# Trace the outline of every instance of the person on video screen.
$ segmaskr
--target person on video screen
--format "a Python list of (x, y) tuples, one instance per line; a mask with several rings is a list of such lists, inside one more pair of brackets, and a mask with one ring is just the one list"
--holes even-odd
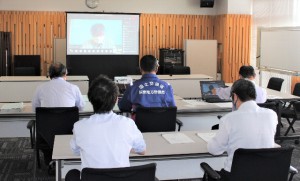
[(214, 88), (214, 86), (213, 85), (209, 85), (207, 92), (205, 92), (205, 95), (212, 95), (213, 94), (212, 91)]
[(113, 51), (114, 49), (114, 45), (113, 40), (106, 35), (105, 25), (104, 27), (104, 25), (99, 23), (100, 24), (94, 24), (91, 28), (90, 32), (92, 37), (88, 40), (82, 45), (82, 48), (87, 49), (104, 49)]

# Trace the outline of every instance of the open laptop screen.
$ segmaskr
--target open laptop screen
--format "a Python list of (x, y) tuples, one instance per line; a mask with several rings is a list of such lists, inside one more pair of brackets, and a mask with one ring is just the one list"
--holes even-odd
[(202, 99), (205, 99), (205, 97), (210, 96), (212, 96), (212, 89), (216, 88), (225, 87), (225, 85), (224, 81), (200, 81), (200, 85), (201, 91)]

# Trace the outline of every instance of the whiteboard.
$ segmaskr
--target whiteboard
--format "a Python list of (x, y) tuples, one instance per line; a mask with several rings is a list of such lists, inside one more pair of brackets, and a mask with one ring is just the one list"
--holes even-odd
[(215, 81), (217, 77), (217, 40), (190, 40), (188, 39), (184, 41), (184, 45), (185, 57), (186, 65), (190, 67), (191, 69), (191, 74), (204, 74), (212, 77)]
[(260, 32), (260, 54), (259, 66), (260, 68), (275, 69), (287, 71), (291, 71), (300, 72), (300, 27), (284, 27), (282, 28), (262, 28)]

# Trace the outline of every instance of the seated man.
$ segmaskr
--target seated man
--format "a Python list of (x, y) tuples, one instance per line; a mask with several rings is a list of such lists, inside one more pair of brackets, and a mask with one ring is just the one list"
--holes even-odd
[(55, 63), (49, 66), (49, 71), (50, 81), (39, 86), (38, 86), (36, 91), (33, 97), (32, 104), (32, 108), (34, 112), (36, 107), (71, 107), (78, 106), (79, 110), (83, 110), (84, 106), (84, 101), (82, 95), (78, 86), (70, 83), (66, 81), (67, 79), (67, 68), (61, 63)]
[[(129, 159), (129, 155), (131, 151), (140, 154), (144, 154), (146, 147), (142, 134), (131, 119), (124, 116), (118, 115), (112, 112), (114, 106), (117, 101), (118, 92), (118, 88), (113, 81), (108, 78), (103, 76), (99, 76), (92, 82), (88, 92), (88, 97), (93, 107), (95, 114), (85, 119), (79, 121), (74, 124), (73, 133), (73, 137), (70, 143), (73, 153), (77, 155), (80, 154), (82, 163), (81, 168), (89, 167), (90, 168), (107, 168), (126, 167), (130, 166)], [(71, 181), (80, 180), (80, 170), (71, 170), (66, 176), (66, 181), (70, 180)]]
[[(256, 100), (254, 100), (258, 103), (262, 103), (266, 102), (267, 96), (266, 90), (263, 88), (255, 84), (254, 80), (255, 80), (256, 75), (253, 67), (251, 66), (241, 66), (239, 72), (239, 78), (241, 79), (245, 79), (250, 81), (255, 85), (256, 95)], [(220, 98), (225, 99), (230, 99), (230, 91), (231, 87), (228, 87), (224, 88), (217, 88), (212, 90), (212, 93), (219, 96)]]
[(123, 98), (119, 101), (118, 105), (120, 110), (127, 111), (131, 111), (131, 110), (135, 111), (135, 108), (139, 106), (148, 107), (166, 107), (175, 106), (175, 103), (173, 94), (173, 90), (170, 84), (166, 82), (159, 79), (156, 75), (159, 66), (158, 61), (154, 56), (150, 55), (145, 55), (140, 62), (140, 70), (142, 74), (142, 78), (134, 82), (133, 85), (128, 88), (125, 92)]
[(275, 136), (276, 128), (278, 122), (277, 118), (277, 114), (272, 110), (265, 108), (259, 107), (255, 101), (256, 97), (255, 87), (253, 83), (249, 81), (243, 79), (239, 79), (232, 85), (231, 91), (233, 102), (233, 112), (227, 114), (221, 118), (220, 123), (220, 129), (216, 134), (214, 138), (209, 141), (207, 146), (208, 152), (214, 155), (219, 155), (227, 152), (228, 156), (224, 164), (224, 168), (220, 172), (221, 176), (226, 178), (230, 174), (233, 156), (236, 149), (241, 148), (270, 148), (275, 147), (274, 136)]
[[(71, 107), (78, 106), (79, 110), (83, 110), (84, 106), (84, 101), (78, 86), (72, 84), (66, 81), (67, 77), (67, 68), (61, 63), (53, 63), (49, 68), (49, 75), (51, 80), (37, 87), (36, 91), (33, 97), (32, 104), (32, 108), (35, 113), (36, 107)], [(52, 149), (43, 149), (44, 157), (45, 164), (49, 164), (52, 159)]]

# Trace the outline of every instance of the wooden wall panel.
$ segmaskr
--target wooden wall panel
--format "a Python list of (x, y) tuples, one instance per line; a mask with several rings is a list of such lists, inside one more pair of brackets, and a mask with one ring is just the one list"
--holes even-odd
[(215, 19), (214, 16), (202, 15), (173, 15), (165, 14), (167, 15), (159, 14), (141, 14), (140, 25), (140, 57), (147, 54), (152, 54), (157, 57), (159, 57), (159, 48), (168, 48), (183, 49), (183, 43), (185, 39), (214, 39), (214, 23)]
[[(206, 15), (183, 15), (161, 14), (141, 14), (140, 19), (140, 38), (139, 43), (140, 57), (147, 54), (152, 54), (159, 58), (159, 48), (169, 48), (182, 49), (184, 40), (187, 39), (200, 39), (207, 40), (216, 39), (222, 50), (219, 57), (221, 66), (222, 79), (226, 82), (232, 82), (238, 78), (238, 70), (241, 65), (248, 65), (250, 62), (251, 15), (220, 15), (216, 16)], [(0, 31), (12, 32), (12, 47), (13, 55), (29, 54), (30, 55), (37, 54), (41, 55), (42, 75), (46, 74), (47, 64), (53, 62), (53, 38), (65, 38), (66, 32), (66, 16), (65, 12), (52, 12), (8, 11), (0, 11)]]
[(0, 31), (12, 32), (12, 55), (33, 55), (37, 54), (41, 55), (41, 74), (46, 76), (47, 69), (46, 71), (47, 64), (53, 62), (53, 38), (65, 38), (65, 28), (66, 24), (65, 17), (66, 16), (65, 12), (46, 12), (14, 11), (0, 11)]
[(222, 79), (226, 82), (233, 82), (239, 78), (238, 72), (241, 65), (250, 65), (251, 31), (251, 26), (252, 20), (251, 15), (219, 15), (216, 17), (215, 26), (216, 30), (215, 31), (216, 34), (215, 37), (222, 46), (221, 67)]

